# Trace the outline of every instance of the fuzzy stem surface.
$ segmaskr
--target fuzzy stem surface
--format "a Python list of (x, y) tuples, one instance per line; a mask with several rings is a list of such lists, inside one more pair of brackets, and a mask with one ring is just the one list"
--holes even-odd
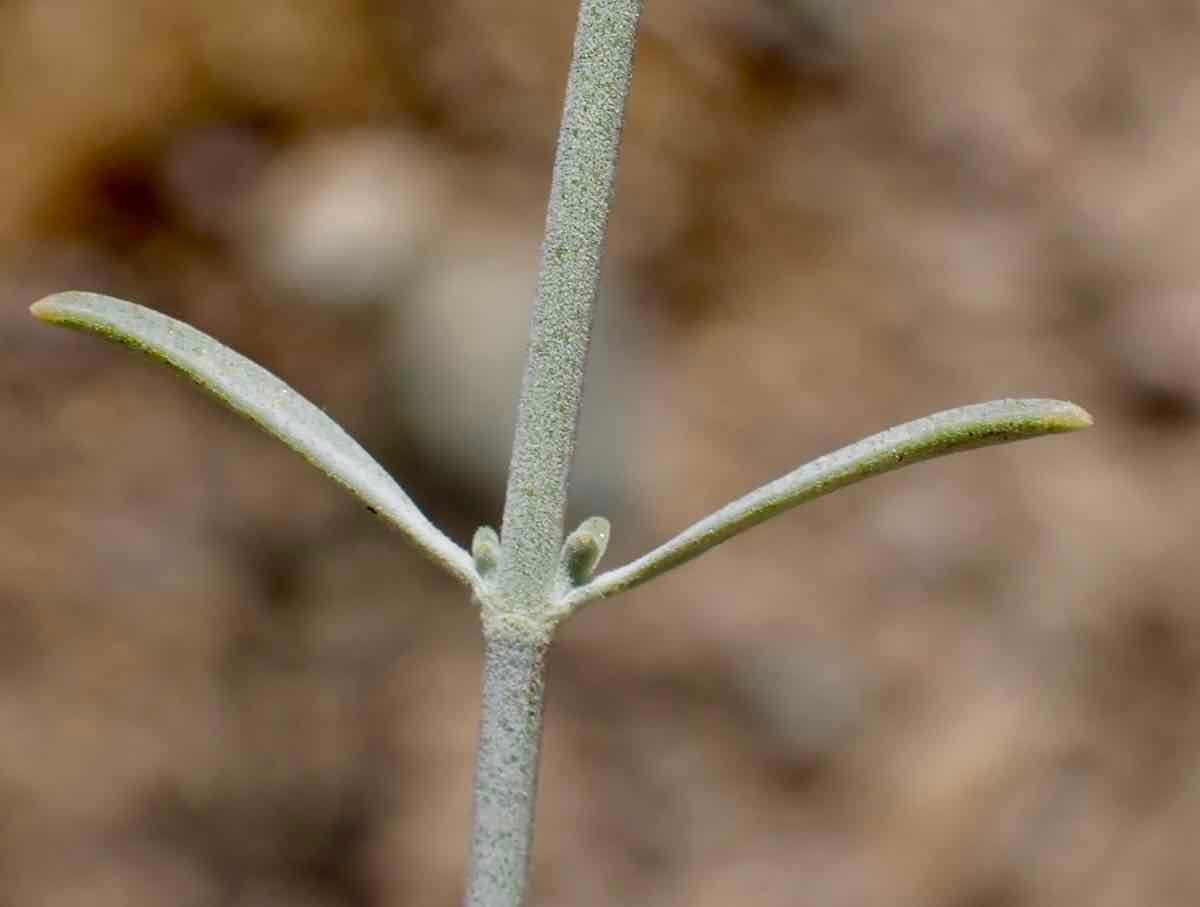
[(601, 264), (642, 0), (582, 0), (568, 82), (546, 221), (526, 369), (523, 380), (501, 532), (503, 551), (500, 582), (510, 606), (530, 614), (544, 607), (555, 573), (564, 528), (569, 472), (573, 456)]
[(595, 305), (642, 2), (638, 0), (581, 0), (549, 199), (528, 351), (509, 473), (495, 583), (479, 590), (485, 645), (481, 727), (475, 795), (474, 820), (465, 904), (469, 907), (519, 907), (525, 902), (532, 844), (537, 771), (540, 750), (545, 655), (556, 618), (552, 613), (564, 530), (569, 474), (573, 458)]
[(496, 634), (485, 638), (479, 757), (474, 796), (475, 818), (470, 856), (471, 869), (465, 903), (470, 907), (514, 907), (524, 903), (529, 876), (536, 788), (542, 730), (544, 675), (548, 639), (517, 635)]

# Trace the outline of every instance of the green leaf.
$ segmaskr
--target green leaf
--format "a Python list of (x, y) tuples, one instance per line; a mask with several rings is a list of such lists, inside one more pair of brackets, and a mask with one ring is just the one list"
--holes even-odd
[(604, 573), (562, 599), (559, 611), (568, 614), (588, 603), (623, 592), (692, 559), (724, 541), (792, 507), (876, 475), (957, 451), (1086, 428), (1092, 424), (1092, 417), (1076, 404), (1055, 400), (1029, 399), (992, 401), (945, 411), (892, 428), (812, 461), (742, 497), (700, 521), (642, 557), (626, 565)]
[(425, 555), (471, 586), (477, 580), (470, 556), (433, 525), (379, 463), (325, 413), (267, 370), (186, 324), (139, 305), (94, 293), (66, 292), (48, 297), (31, 306), (32, 315), (47, 322), (94, 333), (108, 340), (145, 353), (180, 371), (238, 414), (243, 415), (307, 459), (357, 497), (372, 511), (403, 533)]

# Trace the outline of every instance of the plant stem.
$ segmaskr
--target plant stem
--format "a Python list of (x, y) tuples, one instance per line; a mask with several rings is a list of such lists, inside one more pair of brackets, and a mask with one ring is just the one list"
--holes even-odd
[(475, 790), (475, 818), (466, 904), (472, 907), (505, 907), (524, 903), (530, 864), (536, 787), (542, 726), (544, 669), (548, 640), (513, 636), (493, 635), (485, 639), (479, 764)]
[(630, 84), (641, 0), (581, 0), (548, 208), (526, 370), (524, 374), (502, 523), (500, 561), (494, 582), (478, 588), (485, 642), (481, 726), (466, 907), (521, 907), (527, 890), (541, 734), (545, 655), (556, 618), (553, 614), (571, 468), (625, 107)]
[(569, 472), (573, 456), (591, 330), (626, 99), (628, 93), (641, 0), (582, 0), (550, 194), (526, 371), (524, 375), (501, 534), (503, 553), (499, 583), (513, 607), (531, 616), (542, 608), (556, 569), (563, 533)]

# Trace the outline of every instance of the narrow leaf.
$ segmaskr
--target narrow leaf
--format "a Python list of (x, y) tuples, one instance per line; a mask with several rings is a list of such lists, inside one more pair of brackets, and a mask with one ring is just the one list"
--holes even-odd
[(692, 559), (733, 536), (785, 510), (864, 479), (956, 451), (1086, 428), (1093, 423), (1089, 414), (1076, 404), (1053, 400), (1030, 399), (1026, 400), (999, 400), (945, 411), (895, 427), (814, 460), (733, 502), (700, 521), (646, 555), (626, 565), (604, 573), (562, 599), (559, 609), (568, 613), (592, 601), (625, 591)]
[(304, 457), (360, 499), (369, 509), (401, 531), (421, 552), (465, 583), (474, 584), (475, 574), (470, 556), (441, 532), (422, 513), (389, 474), (361, 446), (321, 410), (268, 371), (201, 332), (175, 319), (138, 305), (102, 295), (82, 292), (63, 292), (34, 303), (30, 311), (40, 320), (94, 333), (135, 350), (144, 352), (181, 372), (234, 411), (246, 417)]

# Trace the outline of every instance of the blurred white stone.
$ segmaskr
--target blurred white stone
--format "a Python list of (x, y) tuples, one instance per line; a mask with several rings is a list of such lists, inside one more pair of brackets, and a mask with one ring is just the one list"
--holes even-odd
[(390, 298), (413, 277), (413, 269), (445, 209), (445, 171), (429, 152), (398, 134), (389, 132), (360, 132), (318, 139), (297, 146), (272, 166), (255, 193), (243, 227), (247, 236), (246, 250), (257, 270), (274, 283), (311, 301), (339, 304), (358, 304)]
[[(503, 211), (476, 211), (456, 218), (437, 255), (423, 262), (421, 275), (395, 312), (396, 403), (426, 454), (482, 491), (500, 495), (506, 477), (535, 290), (541, 220)], [(645, 349), (654, 329), (629, 304), (628, 294), (611, 278), (611, 270), (601, 289), (589, 366), (578, 452), (572, 487), (572, 504), (589, 512), (610, 512), (619, 505), (631, 436), (639, 377), (644, 373)]]
[[(385, 304), (394, 322), (395, 403), (411, 442), (446, 472), (482, 492), (500, 494), (506, 475), (535, 286), (543, 210), (523, 180), (499, 166), (480, 174), (480, 162), (433, 155), (393, 133), (362, 133), (310, 141), (273, 164), (255, 191), (242, 227), (252, 265), (271, 283), (307, 301), (326, 304)], [(653, 331), (633, 315), (610, 267), (598, 312), (572, 500), (582, 508), (617, 507), (641, 353)]]

